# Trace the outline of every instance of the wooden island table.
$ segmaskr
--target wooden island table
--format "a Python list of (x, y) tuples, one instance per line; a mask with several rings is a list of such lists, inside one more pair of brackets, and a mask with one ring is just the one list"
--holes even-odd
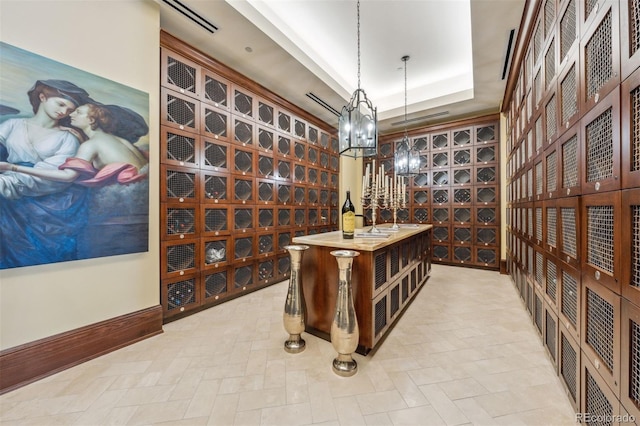
[(355, 250), (361, 254), (352, 261), (352, 286), (354, 305), (359, 327), (359, 344), (357, 352), (365, 355), (378, 344), (429, 277), (431, 269), (431, 225), (404, 224), (396, 232), (390, 232), (390, 225), (377, 225), (378, 229), (384, 233), (384, 237), (363, 236), (370, 228), (356, 229), (354, 240), (343, 239), (341, 231), (294, 237), (292, 243), (310, 246), (303, 256), (301, 268), (302, 286), (305, 300), (306, 318), (306, 331), (329, 341), (335, 308), (339, 277), (337, 260), (329, 253), (334, 250), (343, 249)]

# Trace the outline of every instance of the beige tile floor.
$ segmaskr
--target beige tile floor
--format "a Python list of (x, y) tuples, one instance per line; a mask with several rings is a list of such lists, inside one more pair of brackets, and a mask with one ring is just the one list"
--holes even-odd
[(508, 277), (491, 271), (435, 265), (431, 277), (378, 350), (366, 357), (355, 354), (360, 370), (351, 378), (337, 377), (330, 368), (335, 353), (331, 343), (304, 333), (308, 348), (300, 354), (288, 354), (281, 348), (287, 335), (281, 322), (287, 282), (277, 284), (164, 326), (164, 333), (0, 396), (0, 425), (20, 425), (430, 425), (575, 425), (573, 411), (530, 319)]

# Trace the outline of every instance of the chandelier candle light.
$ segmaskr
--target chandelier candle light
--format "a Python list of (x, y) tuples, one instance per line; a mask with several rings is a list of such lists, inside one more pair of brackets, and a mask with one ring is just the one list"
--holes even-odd
[(406, 208), (406, 185), (403, 178), (395, 175), (393, 177), (385, 175), (384, 164), (380, 165), (376, 171), (376, 160), (374, 159), (371, 163), (366, 165), (365, 172), (362, 183), (362, 194), (361, 201), (364, 209), (372, 208), (372, 226), (368, 233), (383, 233), (376, 227), (377, 211), (378, 208), (389, 208), (393, 209), (394, 224), (388, 231), (397, 231), (399, 227), (396, 222), (397, 218), (397, 209), (401, 208)]

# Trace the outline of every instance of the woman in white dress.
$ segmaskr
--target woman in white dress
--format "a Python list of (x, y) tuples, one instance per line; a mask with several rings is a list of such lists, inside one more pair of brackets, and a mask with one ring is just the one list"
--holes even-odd
[(148, 127), (141, 116), (133, 111), (116, 105), (104, 105), (96, 103), (87, 103), (77, 108), (70, 115), (71, 125), (81, 130), (88, 139), (80, 144), (76, 154), (67, 159), (55, 169), (26, 167), (0, 162), (0, 171), (9, 170), (56, 182), (73, 182), (86, 186), (102, 186), (113, 183), (127, 184), (145, 179), (148, 159), (134, 144), (140, 137), (148, 133)]
[(9, 170), (0, 172), (0, 269), (75, 259), (76, 253), (76, 234), (86, 220), (86, 189), (75, 186), (68, 182), (60, 182), (16, 172), (17, 168), (31, 168), (35, 170), (56, 170), (69, 157), (75, 156), (80, 145), (77, 133), (62, 124), (75, 109), (90, 99), (88, 93), (74, 84), (63, 80), (38, 80), (28, 94), (34, 113), (33, 117), (9, 119), (0, 124), (0, 160), (7, 161)]
[(27, 196), (38, 196), (58, 192), (66, 188), (68, 184), (53, 181), (15, 172), (19, 165), (38, 170), (56, 170), (67, 158), (75, 155), (79, 147), (78, 137), (71, 130), (60, 125), (60, 121), (68, 117), (80, 104), (88, 99), (88, 93), (71, 83), (58, 80), (39, 81), (28, 93), (34, 112), (33, 117), (10, 119), (0, 124), (0, 143), (7, 152), (6, 160), (9, 164), (0, 171), (11, 171), (15, 173), (3, 173), (0, 177), (0, 197), (15, 199)]

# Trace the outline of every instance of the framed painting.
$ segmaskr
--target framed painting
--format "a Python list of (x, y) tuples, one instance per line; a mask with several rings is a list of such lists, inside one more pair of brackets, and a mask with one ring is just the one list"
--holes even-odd
[(4, 269), (148, 251), (149, 195), (148, 159), (149, 155), (149, 97), (147, 93), (7, 44), (0, 41), (0, 269)]

